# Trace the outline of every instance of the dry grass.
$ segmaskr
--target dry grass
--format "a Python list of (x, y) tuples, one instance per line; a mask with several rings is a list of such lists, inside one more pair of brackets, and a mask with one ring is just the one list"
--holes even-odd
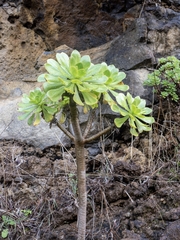
[[(76, 225), (78, 204), (77, 199), (77, 190), (76, 167), (73, 149), (66, 149), (61, 145), (58, 150), (61, 154), (60, 159), (54, 159), (57, 147), (53, 150), (53, 160), (48, 159), (52, 157), (48, 149), (43, 153), (37, 153), (33, 147), (26, 147), (21, 143), (10, 141), (1, 144), (0, 159), (0, 226), (3, 224), (2, 215), (12, 218), (16, 223), (15, 227), (8, 225), (9, 232), (8, 239), (45, 239), (46, 234), (49, 239), (58, 239), (60, 231), (64, 238), (68, 231), (72, 231), (76, 236)], [(99, 146), (102, 153), (94, 157), (87, 157), (87, 167), (92, 170), (87, 173), (88, 199), (88, 210), (87, 239), (92, 239), (96, 240), (100, 235), (102, 239), (121, 239), (122, 233), (121, 218), (116, 217), (116, 210), (123, 211), (121, 207), (125, 202), (131, 205), (135, 204), (136, 199), (129, 188), (129, 184), (143, 186), (153, 183), (155, 176), (161, 175), (164, 177), (160, 181), (175, 183), (179, 181), (180, 155), (180, 110), (178, 107), (169, 113), (165, 114), (165, 118), (154, 124), (152, 132), (143, 135), (126, 143), (116, 141), (108, 136), (109, 145), (106, 138), (102, 138)], [(124, 164), (136, 164), (140, 166), (141, 175), (124, 176), (124, 172), (120, 173), (116, 173), (117, 164), (120, 160)], [(124, 190), (124, 195), (117, 197), (117, 200), (113, 200), (109, 197), (108, 186), (117, 182)], [(31, 210), (31, 214), (24, 216), (22, 210)], [(157, 204), (157, 212), (161, 212), (162, 206)], [(144, 166), (142, 169), (142, 163), (138, 162), (142, 157)], [(57, 236), (50, 234), (57, 231)], [(34, 168), (37, 164), (38, 170)], [(40, 174), (33, 174), (36, 172)]]

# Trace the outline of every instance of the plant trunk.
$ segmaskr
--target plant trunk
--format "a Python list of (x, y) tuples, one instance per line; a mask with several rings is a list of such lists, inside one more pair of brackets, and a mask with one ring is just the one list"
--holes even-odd
[(77, 170), (78, 190), (78, 206), (79, 204), (78, 213), (78, 240), (85, 240), (86, 228), (86, 207), (87, 203), (86, 182), (86, 175), (85, 158), (85, 154), (84, 147), (85, 143), (79, 123), (78, 112), (77, 108), (72, 96), (70, 96), (70, 107), (71, 121), (74, 133), (75, 152), (76, 156)]
[[(74, 141), (75, 147), (75, 149), (77, 168), (78, 192), (78, 223), (78, 240), (85, 240), (86, 232), (86, 212), (87, 202), (86, 181), (86, 172), (85, 157), (85, 153), (84, 149), (85, 143), (89, 142), (95, 139), (108, 132), (111, 128), (112, 127), (107, 127), (107, 128), (94, 135), (93, 137), (87, 138), (86, 137), (90, 129), (91, 125), (91, 120), (90, 118), (88, 122), (83, 136), (80, 126), (77, 107), (72, 95), (70, 95), (70, 112), (71, 122), (73, 130), (73, 135), (65, 130), (63, 131)], [(62, 130), (64, 129), (60, 126), (59, 126)]]
[(75, 149), (77, 165), (77, 170), (78, 188), (78, 200), (79, 204), (78, 215), (78, 240), (85, 240), (86, 228), (86, 208), (87, 202), (86, 183), (86, 169), (85, 165), (84, 148), (84, 143), (82, 142), (75, 142)]

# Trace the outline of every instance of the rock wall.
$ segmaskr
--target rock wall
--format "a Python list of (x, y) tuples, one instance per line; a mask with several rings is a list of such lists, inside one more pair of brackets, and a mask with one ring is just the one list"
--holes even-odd
[[(150, 103), (152, 94), (148, 90), (143, 88), (142, 83), (146, 78), (148, 73), (155, 65), (158, 57), (174, 55), (180, 59), (180, 4), (179, 0), (162, 0), (161, 2), (153, 0), (149, 0), (145, 2), (140, 0), (111, 0), (76, 1), (69, 0), (65, 1), (59, 0), (44, 1), (36, 0), (0, 0), (0, 68), (1, 72), (0, 79), (0, 107), (1, 111), (0, 126), (0, 139), (11, 138), (26, 140), (31, 143), (42, 148), (51, 145), (57, 144), (59, 141), (58, 137), (54, 137), (54, 133), (46, 132), (44, 125), (34, 128), (29, 128), (25, 123), (17, 121), (17, 102), (20, 100), (22, 93), (26, 92), (38, 85), (36, 82), (37, 77), (43, 69), (43, 65), (48, 57), (54, 57), (56, 52), (66, 51), (69, 54), (74, 48), (82, 51), (82, 54), (89, 54), (95, 63), (105, 61), (109, 64), (113, 64), (120, 69), (126, 72), (127, 76), (126, 81), (130, 86), (131, 93), (135, 95), (139, 95), (144, 98)], [(60, 140), (65, 144), (69, 142), (59, 133)], [(49, 136), (48, 141), (45, 141), (45, 136)]]

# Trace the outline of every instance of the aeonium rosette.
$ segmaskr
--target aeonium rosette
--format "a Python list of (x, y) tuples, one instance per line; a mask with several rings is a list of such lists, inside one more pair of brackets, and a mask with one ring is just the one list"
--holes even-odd
[(92, 108), (97, 107), (97, 105), (102, 93), (106, 101), (112, 101), (109, 94), (110, 92), (115, 96), (115, 90), (127, 91), (129, 87), (127, 85), (123, 85), (122, 80), (126, 77), (125, 73), (121, 72), (116, 68), (112, 65), (109, 66), (105, 63), (99, 64), (95, 64), (91, 63), (91, 58), (87, 55), (81, 57), (80, 53), (76, 50), (74, 50), (70, 57), (64, 53), (57, 53), (56, 56), (57, 61), (53, 59), (49, 59), (45, 65), (45, 69), (46, 69), (48, 73), (43, 74), (38, 77), (39, 82), (45, 81), (44, 85), (44, 89), (48, 97), (53, 101), (57, 101), (61, 100), (63, 95), (73, 94), (73, 99), (78, 105), (83, 106), (89, 106)]
[(29, 95), (25, 94), (23, 94), (22, 102), (20, 103), (19, 104), (19, 111), (25, 113), (19, 117), (20, 120), (24, 120), (24, 119), (28, 118), (28, 124), (31, 125), (36, 125), (40, 123), (41, 116), (43, 115), (43, 117), (47, 122), (51, 121), (53, 116), (57, 111), (57, 107), (55, 107), (53, 103), (53, 106), (49, 98), (47, 98), (46, 93), (42, 91), (41, 90), (40, 88), (36, 88), (36, 89), (30, 92)]
[(146, 105), (146, 101), (138, 96), (134, 98), (133, 98), (128, 92), (126, 97), (123, 93), (119, 93), (116, 97), (116, 99), (117, 103), (114, 103), (111, 107), (111, 109), (115, 112), (119, 113), (122, 117), (120, 118), (115, 118), (114, 123), (115, 121), (115, 125), (119, 128), (128, 120), (129, 122), (131, 135), (138, 136), (138, 134), (143, 132), (144, 131), (150, 131), (151, 129), (150, 125), (154, 122), (154, 118), (150, 116), (145, 116), (148, 115), (153, 111), (151, 109), (145, 106)]

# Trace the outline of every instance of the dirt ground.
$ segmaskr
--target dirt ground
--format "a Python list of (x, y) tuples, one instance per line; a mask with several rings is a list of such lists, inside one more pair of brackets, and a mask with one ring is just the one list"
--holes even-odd
[[(110, 137), (103, 142), (87, 146), (87, 188), (88, 196), (87, 219), (87, 240), (173, 240), (180, 239), (180, 158), (180, 107), (176, 105), (164, 112), (163, 116), (153, 126), (153, 132), (142, 134), (139, 138), (131, 139), (120, 138), (117, 133), (114, 138)], [(73, 146), (69, 149), (65, 149), (59, 145), (42, 150), (14, 140), (5, 140), (0, 142), (0, 230), (1, 234), (7, 231), (6, 239), (17, 240), (23, 240), (27, 239), (34, 240), (54, 240), (59, 239), (70, 240), (77, 239), (77, 211), (78, 207), (77, 196), (76, 164)], [(158, 111), (158, 106), (154, 111)]]

